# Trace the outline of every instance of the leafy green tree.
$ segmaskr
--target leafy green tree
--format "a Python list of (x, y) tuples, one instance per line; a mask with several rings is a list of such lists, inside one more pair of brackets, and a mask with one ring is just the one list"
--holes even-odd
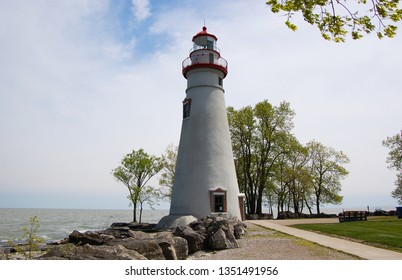
[(398, 200), (399, 204), (402, 204), (402, 131), (401, 134), (397, 134), (388, 138), (382, 142), (383, 146), (389, 148), (389, 152), (386, 160), (389, 169), (393, 169), (397, 171), (397, 178), (395, 182), (396, 189), (391, 193), (392, 197)]
[(331, 147), (327, 147), (317, 141), (313, 140), (306, 145), (308, 149), (310, 161), (309, 162), (310, 173), (312, 177), (312, 181), (314, 189), (317, 214), (320, 214), (320, 207), (321, 203), (325, 203), (338, 204), (342, 202), (343, 197), (339, 195), (341, 188), (341, 180), (347, 176), (348, 172), (342, 165), (349, 163), (349, 158), (341, 151), (337, 151)]
[(288, 200), (290, 193), (290, 185), (291, 181), (288, 176), (288, 164), (286, 154), (282, 154), (278, 159), (274, 174), (271, 178), (271, 182), (270, 187), (265, 190), (265, 195), (269, 197), (274, 197), (274, 202), (277, 206), (277, 210), (278, 214), (285, 211), (285, 210), (289, 210), (290, 206), (290, 201)]
[(237, 110), (232, 107), (228, 107), (228, 119), (231, 135), (232, 145), (235, 161), (238, 184), (241, 192), (245, 193), (246, 199), (247, 212), (252, 215), (256, 210), (255, 204), (257, 199), (257, 192), (255, 184), (256, 157), (254, 154), (254, 137), (256, 122), (253, 109), (250, 105)]
[(341, 181), (349, 172), (342, 166), (350, 161), (344, 153), (327, 147), (316, 141), (312, 141), (305, 146), (301, 145), (292, 133), (294, 112), (290, 107), (289, 103), (283, 102), (277, 107), (271, 105), (268, 101), (264, 100), (253, 107), (249, 106), (236, 110), (229, 106), (227, 110), (238, 182), (240, 190), (246, 194), (246, 208), (248, 214), (262, 214), (262, 206), (264, 201), (272, 209), (272, 205), (276, 204), (279, 212), (293, 208), (296, 214), (301, 214), (305, 206), (312, 214), (312, 206), (316, 206), (319, 215), (321, 203), (331, 203), (336, 204), (341, 202), (343, 197), (339, 195), (341, 188)]
[(257, 206), (257, 214), (262, 214), (262, 203), (264, 190), (270, 183), (271, 179), (274, 174), (276, 165), (281, 155), (289, 152), (291, 148), (291, 136), (290, 132), (293, 127), (293, 118), (295, 114), (291, 108), (289, 103), (283, 102), (277, 107), (273, 106), (266, 100), (255, 105), (255, 115), (257, 122), (256, 147), (258, 152), (259, 158), (257, 162), (258, 169), (257, 173), (258, 181), (257, 185), (258, 189)]
[(137, 151), (133, 150), (133, 151), (125, 156), (121, 161), (121, 165), (111, 171), (116, 180), (124, 184), (127, 188), (129, 192), (128, 198), (133, 206), (133, 221), (137, 223), (137, 213), (138, 203), (142, 203), (139, 201), (144, 190), (143, 189), (150, 179), (160, 171), (163, 166), (161, 157), (157, 157), (147, 154), (142, 148)]
[(401, 137), (402, 131), (401, 134), (397, 134), (390, 137), (388, 137), (382, 142), (383, 146), (389, 148), (389, 152), (386, 161), (388, 164), (388, 168), (397, 170), (398, 171), (402, 171), (402, 135)]
[[(295, 214), (301, 214), (305, 206), (307, 206), (311, 214), (312, 197), (313, 193), (312, 180), (307, 164), (309, 159), (307, 148), (301, 145), (294, 136), (290, 135), (289, 140), (288, 152), (281, 155), (272, 178), (274, 187), (267, 190), (271, 190), (276, 198), (277, 211), (279, 213), (293, 208)], [(272, 196), (268, 193), (265, 194)]]
[(177, 159), (178, 147), (173, 145), (174, 144), (170, 144), (166, 149), (164, 154), (162, 156), (163, 167), (161, 176), (159, 180), (159, 184), (163, 187), (165, 188), (165, 189), (162, 194), (163, 197), (166, 197), (170, 199), (172, 194), (172, 189), (174, 182), (175, 175), (175, 171)]
[(232, 144), (235, 160), (237, 174), (240, 190), (245, 193), (247, 210), (248, 214), (262, 214), (262, 207), (265, 190), (272, 185), (270, 179), (273, 174), (276, 164), (282, 154), (287, 152), (287, 139), (293, 124), (292, 119), (295, 113), (290, 108), (289, 103), (283, 102), (277, 107), (272, 106), (266, 99), (252, 107), (248, 106), (238, 110), (228, 106), (228, 119), (232, 140)]
[(395, 36), (397, 29), (396, 25), (402, 18), (402, 9), (399, 8), (399, 0), (357, 0), (353, 1), (339, 0), (270, 0), (265, 3), (270, 6), (272, 12), (277, 13), (284, 13), (286, 16), (286, 24), (291, 30), (295, 31), (298, 27), (294, 24), (293, 17), (296, 13), (300, 13), (303, 17), (305, 21), (313, 25), (317, 26), (323, 37), (327, 40), (332, 40), (336, 42), (344, 42), (347, 34), (350, 33), (353, 39), (360, 39), (364, 34), (368, 34), (376, 31), (379, 39), (385, 36), (391, 38)]
[(305, 204), (310, 208), (307, 202), (308, 202), (311, 195), (311, 190), (312, 186), (311, 181), (311, 177), (308, 168), (306, 167), (309, 159), (308, 152), (307, 148), (302, 146), (298, 141), (294, 138), (291, 149), (289, 151), (285, 156), (287, 159), (287, 165), (285, 169), (286, 178), (288, 182), (289, 186), (289, 201), (292, 202), (292, 207), (294, 210), (295, 214), (299, 214), (303, 211), (303, 207)]
[[(27, 227), (23, 228), (23, 233), (21, 237), (22, 240), (26, 240), (27, 243), (23, 245), (16, 246), (15, 248), (17, 252), (25, 257), (25, 259), (34, 259), (35, 255), (35, 254), (39, 249), (39, 245), (45, 241), (42, 237), (38, 236), (38, 232), (40, 227), (40, 222), (38, 216), (34, 216), (30, 218), (29, 223), (29, 227)], [(12, 242), (10, 239), (9, 244), (11, 246), (13, 246)]]
[(397, 178), (395, 182), (396, 188), (391, 192), (391, 196), (396, 199), (397, 199), (399, 204), (402, 205), (402, 172), (398, 174), (397, 173)]

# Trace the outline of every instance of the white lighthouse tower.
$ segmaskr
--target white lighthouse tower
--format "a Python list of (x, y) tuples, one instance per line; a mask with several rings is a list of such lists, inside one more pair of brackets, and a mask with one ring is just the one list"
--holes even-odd
[(224, 95), (223, 81), (228, 72), (227, 61), (221, 57), (220, 52), (216, 45), (217, 37), (207, 31), (205, 25), (201, 31), (193, 37), (193, 47), (190, 51), (189, 57), (184, 60), (182, 72), (187, 81), (186, 97), (183, 101), (183, 114), (182, 127), (177, 159), (175, 177), (172, 193), (171, 203), (169, 216), (164, 217), (157, 227), (172, 227), (182, 224), (189, 223), (192, 219), (221, 214), (241, 219), (242, 198), (240, 198), (236, 175)]

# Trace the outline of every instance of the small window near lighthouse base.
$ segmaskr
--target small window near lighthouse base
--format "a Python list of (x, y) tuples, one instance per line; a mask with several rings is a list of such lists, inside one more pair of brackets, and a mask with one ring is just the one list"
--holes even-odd
[(220, 188), (214, 190), (210, 190), (211, 211), (213, 213), (226, 213), (227, 211), (227, 205), (226, 190), (224, 190)]
[(185, 119), (189, 117), (190, 116), (191, 100), (186, 98), (183, 102), (183, 119)]
[(215, 194), (214, 197), (214, 212), (224, 212), (224, 196), (222, 193), (221, 195)]

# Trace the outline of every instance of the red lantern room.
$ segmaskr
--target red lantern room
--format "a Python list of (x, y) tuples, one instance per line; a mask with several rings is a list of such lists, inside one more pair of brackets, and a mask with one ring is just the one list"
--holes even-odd
[(216, 45), (217, 37), (212, 34), (207, 32), (207, 28), (204, 26), (201, 31), (194, 36), (192, 40), (194, 44), (192, 50), (191, 48), (189, 57), (184, 60), (182, 64), (183, 69), (182, 70), (183, 74), (187, 79), (187, 73), (193, 69), (202, 68), (213, 68), (219, 70), (223, 73), (223, 77), (226, 77), (228, 70), (227, 71), (228, 65), (227, 61), (220, 56), (220, 52)]

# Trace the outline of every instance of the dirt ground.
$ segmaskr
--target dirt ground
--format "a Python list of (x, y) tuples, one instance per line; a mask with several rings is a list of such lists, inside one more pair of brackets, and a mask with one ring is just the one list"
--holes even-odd
[(210, 252), (198, 252), (188, 258), (195, 260), (351, 260), (358, 259), (358, 257), (341, 252), (295, 237), (291, 236), (268, 229), (246, 222), (248, 227), (245, 235), (241, 239), (237, 240), (240, 248)]

